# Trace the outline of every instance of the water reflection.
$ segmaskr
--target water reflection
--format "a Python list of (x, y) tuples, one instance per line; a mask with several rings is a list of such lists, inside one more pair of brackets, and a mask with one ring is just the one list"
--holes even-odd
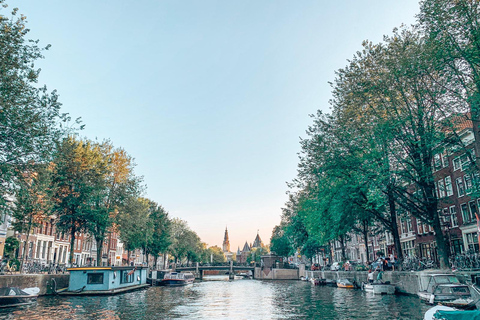
[(185, 287), (154, 287), (144, 290), (113, 296), (83, 297), (40, 297), (35, 305), (14, 309), (0, 310), (0, 319), (93, 319), (104, 320), (123, 319), (128, 320), (153, 319), (322, 319), (422, 319), (422, 315), (428, 307), (420, 303), (417, 297), (403, 296), (375, 296), (361, 291), (326, 287), (316, 287), (307, 282), (293, 281), (284, 281), (266, 282), (250, 280), (237, 280), (235, 281), (204, 281)]

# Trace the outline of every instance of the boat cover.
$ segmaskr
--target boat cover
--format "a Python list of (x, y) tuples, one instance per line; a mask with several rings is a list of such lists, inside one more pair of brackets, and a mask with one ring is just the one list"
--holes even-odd
[(449, 311), (443, 310), (438, 310), (434, 315), (434, 319), (443, 320), (480, 320), (480, 310), (468, 310), (470, 311), (462, 310)]
[(16, 287), (4, 287), (0, 288), (0, 296), (8, 296), (25, 295), (29, 295), (29, 294)]

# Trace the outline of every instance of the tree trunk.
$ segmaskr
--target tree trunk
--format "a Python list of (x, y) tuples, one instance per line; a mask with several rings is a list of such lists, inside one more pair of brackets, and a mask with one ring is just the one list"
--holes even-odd
[(70, 237), (71, 235), (70, 245), (69, 262), (70, 266), (74, 266), (73, 265), (74, 249), (76, 229), (75, 225), (72, 225), (71, 232)]
[(436, 214), (434, 218), (433, 224), (433, 228), (435, 232), (435, 237), (436, 239), (439, 258), (440, 265), (440, 269), (448, 269), (449, 267), (449, 254), (446, 241), (445, 240), (441, 226), (440, 221), (438, 214)]
[(340, 236), (341, 253), (342, 257), (342, 261), (346, 261), (347, 259), (346, 260), (345, 244), (345, 236), (343, 235)]
[(31, 230), (32, 222), (32, 217), (30, 217), (27, 230), (25, 243), (23, 252), (22, 253), (22, 258), (20, 268), (20, 273), (24, 272), (23, 271), (23, 266), (25, 261), (27, 257), (28, 243), (29, 235)]
[(100, 237), (95, 237), (95, 239), (97, 246), (96, 251), (97, 249), (97, 261), (96, 265), (98, 266), (102, 266), (102, 264), (103, 256), (102, 258), (103, 244), (104, 238)]
[(403, 260), (403, 252), (401, 248), (400, 235), (399, 237), (397, 219), (396, 208), (393, 190), (393, 185), (389, 184), (387, 193), (388, 199), (390, 216), (391, 226), (390, 230), (392, 234), (394, 242), (396, 254), (397, 254), (397, 258), (400, 264)]
[(369, 264), (369, 255), (368, 238), (368, 227), (367, 222), (365, 219), (362, 223), (362, 232), (364, 240), (364, 243), (366, 251), (366, 262), (368, 266)]

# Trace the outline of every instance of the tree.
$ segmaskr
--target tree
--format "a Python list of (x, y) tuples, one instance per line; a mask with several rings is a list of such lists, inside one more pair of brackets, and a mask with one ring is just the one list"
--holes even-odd
[[(104, 178), (96, 180), (97, 184), (94, 187), (94, 201), (91, 209), (87, 214), (86, 219), (87, 223), (86, 227), (88, 232), (94, 236), (97, 246), (97, 257), (100, 257), (103, 250), (103, 244), (114, 223), (116, 215), (119, 214), (119, 207), (128, 197), (137, 197), (140, 192), (140, 179), (134, 176), (133, 169), (134, 164), (132, 159), (122, 148), (115, 149), (108, 140), (98, 145), (105, 167)], [(97, 265), (101, 266), (101, 259), (97, 259)]]
[(207, 259), (203, 262), (211, 263), (215, 265), (222, 264), (220, 263), (224, 263), (227, 261), (222, 249), (223, 248), (221, 248), (217, 246), (212, 246), (207, 249), (206, 248), (205, 259)]
[[(476, 0), (422, 0), (420, 4), (420, 13), (417, 17), (419, 24), (423, 31), (429, 44), (432, 48), (431, 63), (435, 63), (436, 70), (440, 72), (447, 72), (449, 79), (447, 84), (439, 83), (451, 98), (449, 103), (456, 103), (459, 113), (469, 109), (475, 138), (475, 153), (480, 155), (480, 27), (479, 23), (480, 9), (480, 2)], [(476, 158), (476, 170), (480, 170), (480, 157)]]
[(53, 211), (57, 216), (56, 224), (58, 229), (69, 234), (70, 238), (70, 249), (69, 263), (73, 263), (74, 246), (77, 232), (82, 232), (86, 231), (88, 219), (91, 217), (91, 212), (93, 205), (97, 199), (98, 190), (98, 186), (102, 184), (106, 176), (107, 165), (102, 154), (100, 145), (87, 140), (78, 140), (71, 136), (62, 141), (57, 148), (57, 153), (53, 163), (52, 188), (54, 189), (53, 200), (54, 204)]
[[(59, 123), (68, 120), (68, 115), (60, 113), (60, 105), (56, 91), (48, 92), (45, 86), (39, 88), (38, 83), (40, 69), (35, 68), (35, 62), (43, 57), (43, 53), (49, 46), (42, 48), (38, 45), (39, 41), (27, 40), (29, 30), (26, 26), (26, 17), (19, 14), (16, 8), (12, 10), (10, 19), (5, 15), (1, 11), (8, 10), (4, 0), (0, 0), (0, 155), (0, 194), (14, 194), (18, 178), (26, 171), (31, 171), (36, 164), (49, 161), (58, 141), (65, 131)], [(6, 205), (5, 199), (0, 196), (0, 207)]]
[(286, 257), (292, 254), (291, 250), (292, 248), (285, 234), (284, 226), (285, 222), (282, 221), (280, 225), (274, 227), (270, 241), (271, 245), (271, 251), (280, 256)]
[(26, 234), (26, 238), (23, 251), (21, 263), (21, 271), (26, 258), (29, 235), (33, 228), (37, 226), (44, 221), (51, 213), (50, 188), (49, 190), (50, 180), (50, 171), (48, 167), (44, 165), (37, 165), (34, 172), (23, 172), (17, 180), (17, 187), (15, 191), (15, 201), (12, 210), (12, 214), (13, 220), (12, 225), (14, 230)]
[(161, 253), (166, 253), (172, 242), (171, 237), (171, 222), (169, 218), (168, 219), (168, 214), (163, 207), (152, 201), (150, 201), (150, 224), (153, 228), (151, 237), (147, 243), (147, 251), (155, 257), (155, 267), (157, 266), (157, 262), (158, 258)]
[(141, 248), (145, 250), (147, 244), (151, 239), (153, 231), (150, 224), (150, 203), (148, 199), (137, 197), (128, 197), (120, 208), (120, 212), (116, 217), (116, 223), (118, 227), (120, 238), (124, 244), (124, 248), (128, 251), (128, 255), (130, 258), (130, 251)]
[(177, 218), (172, 219), (172, 226), (171, 230), (172, 234), (172, 243), (169, 249), (170, 254), (174, 257), (176, 263), (182, 263), (186, 258), (186, 262), (195, 261), (199, 260), (201, 256), (201, 251), (203, 250), (203, 246), (197, 234), (189, 228), (187, 222)]

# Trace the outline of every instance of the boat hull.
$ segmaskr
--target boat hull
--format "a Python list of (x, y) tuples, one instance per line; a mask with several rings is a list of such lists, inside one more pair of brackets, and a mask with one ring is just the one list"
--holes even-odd
[(193, 284), (194, 280), (195, 279), (181, 279), (183, 280), (177, 279), (164, 279), (158, 283), (158, 285), (163, 286), (185, 286), (189, 284)]
[(18, 306), (31, 304), (36, 302), (38, 296), (24, 295), (26, 296), (0, 296), (0, 308), (5, 308)]
[(364, 287), (365, 292), (369, 292), (375, 294), (395, 294), (395, 287), (391, 285), (385, 284), (365, 284)]
[(441, 305), (450, 307), (459, 308), (468, 308), (472, 307), (474, 300), (470, 298), (453, 298), (450, 296), (444, 296), (436, 295), (432, 297), (432, 294), (427, 292), (419, 292), (418, 295), (420, 299), (428, 304), (435, 305), (440, 303)]

